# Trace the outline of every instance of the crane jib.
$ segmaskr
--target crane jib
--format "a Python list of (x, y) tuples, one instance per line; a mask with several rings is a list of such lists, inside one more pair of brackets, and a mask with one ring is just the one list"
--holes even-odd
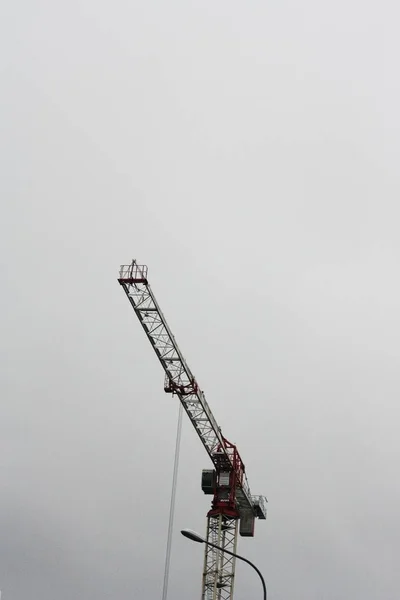
[(223, 435), (202, 391), (199, 386), (180, 350), (160, 308), (148, 282), (147, 273), (147, 266), (138, 265), (134, 259), (130, 265), (122, 265), (118, 280), (125, 292), (165, 372), (164, 391), (177, 395), (211, 459), (216, 469), (225, 468), (234, 473), (235, 481), (235, 501), (240, 513), (248, 512), (262, 519), (266, 519), (266, 500), (261, 496), (252, 496), (245, 473), (245, 468), (235, 445), (230, 443)]

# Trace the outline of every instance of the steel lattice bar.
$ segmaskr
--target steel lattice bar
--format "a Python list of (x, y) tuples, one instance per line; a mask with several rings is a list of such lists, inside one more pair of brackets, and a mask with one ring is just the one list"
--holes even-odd
[[(201, 600), (230, 600), (233, 598), (235, 567), (235, 558), (206, 544), (205, 551), (204, 565)], [(207, 520), (207, 541), (231, 552), (236, 553), (238, 530), (238, 523), (237, 519), (227, 517), (222, 514), (214, 516), (209, 516)]]
[[(232, 468), (236, 472), (231, 452), (226, 446), (224, 438), (207, 402), (204, 393), (199, 387), (180, 350), (150, 287), (147, 280), (147, 267), (137, 265), (134, 260), (131, 265), (125, 265), (121, 267), (119, 281), (125, 292), (165, 372), (168, 390), (176, 393), (191, 421), (212, 461), (215, 463), (215, 454), (218, 447), (222, 448)], [(237, 500), (239, 508), (253, 510), (253, 502), (245, 475), (240, 482), (238, 479)]]

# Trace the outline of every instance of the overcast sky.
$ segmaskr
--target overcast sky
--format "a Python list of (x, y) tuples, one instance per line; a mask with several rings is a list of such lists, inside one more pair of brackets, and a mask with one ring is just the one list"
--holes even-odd
[[(268, 580), (269, 600), (398, 600), (400, 587), (399, 374), (400, 345), (399, 226), (400, 87), (398, 26), (400, 11), (395, 1), (201, 0), (16, 0), (2, 3), (0, 16), (1, 292), (0, 470), (0, 587), (4, 600), (159, 600), (161, 596), (178, 401), (164, 394), (162, 371), (117, 280), (119, 265), (135, 258), (148, 265), (151, 285), (226, 437), (239, 445), (253, 492), (269, 496), (268, 522), (257, 522), (255, 539), (240, 539), (239, 550), (258, 565)], [(204, 532), (210, 498), (200, 490), (201, 469), (211, 465), (187, 418), (184, 422), (169, 600), (199, 599), (204, 549), (180, 537), (179, 528), (188, 527)], [(246, 565), (237, 565), (236, 599), (261, 598), (260, 582)]]

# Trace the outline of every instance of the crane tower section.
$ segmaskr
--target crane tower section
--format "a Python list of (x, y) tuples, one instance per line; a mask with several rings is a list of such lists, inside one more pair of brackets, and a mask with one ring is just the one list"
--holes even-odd
[[(163, 368), (165, 374), (164, 391), (178, 397), (213, 464), (213, 470), (204, 470), (202, 476), (202, 491), (213, 496), (211, 508), (208, 514), (207, 539), (226, 549), (234, 552), (236, 548), (238, 527), (242, 536), (254, 536), (254, 518), (266, 519), (266, 499), (262, 496), (251, 495), (244, 464), (236, 446), (228, 441), (223, 435), (202, 391), (181, 352), (152, 291), (147, 278), (148, 268), (133, 260), (131, 264), (121, 266), (118, 281), (123, 288)], [(202, 599), (207, 600), (227, 600), (232, 598), (234, 578), (234, 560), (222, 553), (207, 546), (203, 574), (203, 590)]]

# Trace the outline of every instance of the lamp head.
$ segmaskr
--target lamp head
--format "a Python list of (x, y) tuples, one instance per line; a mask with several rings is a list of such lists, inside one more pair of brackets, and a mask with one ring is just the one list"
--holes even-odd
[(205, 541), (199, 534), (192, 530), (188, 529), (183, 529), (185, 530), (181, 530), (181, 534), (191, 540), (200, 543), (204, 543)]

